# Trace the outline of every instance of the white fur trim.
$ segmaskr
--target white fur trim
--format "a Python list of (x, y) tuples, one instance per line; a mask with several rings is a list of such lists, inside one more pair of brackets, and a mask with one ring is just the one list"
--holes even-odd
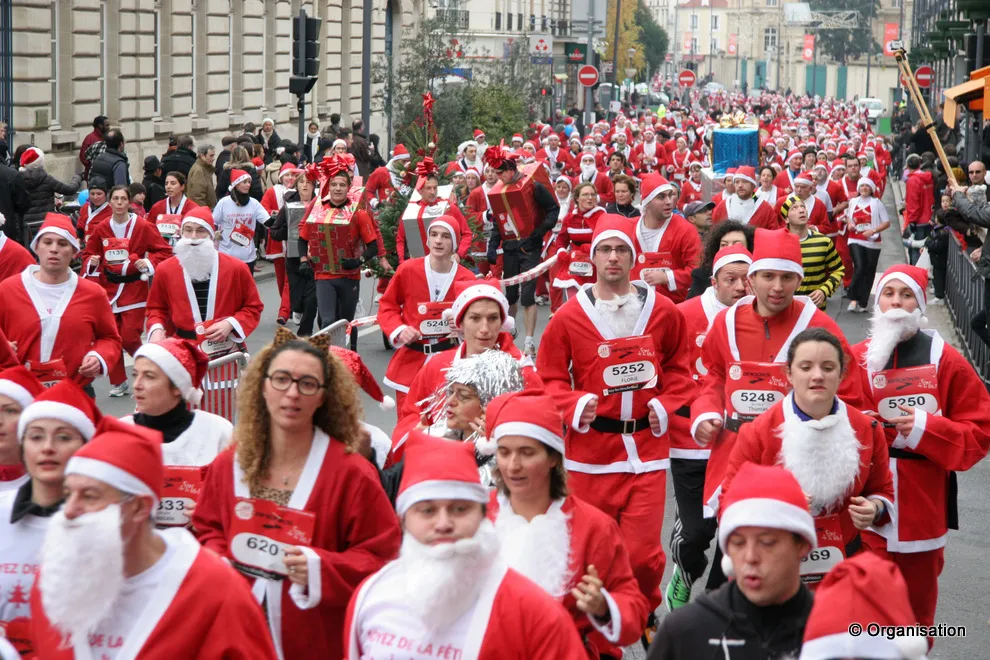
[[(215, 228), (204, 220), (194, 216), (187, 216), (182, 220), (181, 224), (192, 223), (204, 228), (208, 230), (211, 239), (215, 239)], [(180, 227), (181, 232), (181, 226)]]
[(654, 398), (648, 401), (648, 407), (657, 414), (660, 424), (660, 433), (654, 433), (655, 436), (660, 437), (667, 433), (669, 425), (669, 419), (666, 411), (658, 399)]
[(723, 267), (731, 263), (745, 263), (751, 266), (753, 262), (751, 257), (745, 254), (737, 253), (733, 253), (722, 257), (714, 262), (712, 271), (713, 276)]
[(236, 186), (240, 183), (247, 180), (251, 179), (250, 173), (245, 172), (244, 174), (231, 181), (228, 188), (228, 191), (233, 191)]
[[(805, 641), (801, 650), (800, 660), (830, 660), (834, 658), (857, 657), (866, 657), (878, 660), (899, 660), (924, 658), (927, 651), (927, 638), (919, 636), (902, 637), (891, 640), (881, 636), (860, 635), (855, 637), (846, 631)], [(916, 641), (923, 643), (923, 649), (916, 645)], [(907, 648), (901, 648), (902, 643)]]
[[(703, 413), (697, 416), (692, 423), (690, 430), (691, 437), (696, 440), (697, 428), (703, 421), (723, 420), (723, 415), (712, 412), (706, 412), (708, 413)], [(721, 430), (720, 426), (719, 430)]]
[(915, 408), (914, 418), (914, 424), (911, 433), (906, 437), (898, 435), (892, 445), (896, 448), (907, 448), (915, 451), (923, 436), (926, 428), (928, 412), (920, 408)]
[(751, 498), (736, 502), (724, 509), (719, 523), (718, 540), (722, 551), (726, 553), (726, 544), (729, 537), (737, 528), (749, 526), (787, 530), (799, 534), (809, 541), (813, 550), (816, 546), (817, 537), (814, 520), (807, 510), (774, 498)]
[(608, 606), (610, 617), (608, 624), (600, 624), (593, 615), (587, 614), (588, 619), (594, 628), (605, 637), (607, 641), (613, 644), (618, 643), (622, 625), (621, 611), (611, 594), (605, 588), (601, 588), (601, 593), (605, 600)]
[(134, 355), (135, 360), (140, 357), (144, 357), (150, 360), (158, 366), (172, 382), (182, 395), (184, 400), (190, 401), (195, 389), (192, 382), (192, 378), (190, 374), (173, 354), (160, 345), (151, 343), (144, 343)]
[(922, 313), (925, 313), (927, 304), (926, 293), (922, 290), (917, 281), (905, 274), (900, 272), (893, 272), (880, 279), (874, 291), (875, 297), (874, 305), (878, 307), (879, 303), (880, 293), (886, 285), (892, 280), (897, 280), (905, 284), (911, 289), (919, 303), (919, 307)]
[(105, 483), (125, 493), (137, 495), (151, 496), (157, 504), (158, 498), (150, 486), (132, 474), (114, 465), (94, 458), (74, 456), (68, 462), (65, 472), (66, 476), (73, 474), (78, 474), (89, 477)]
[(772, 270), (797, 273), (802, 279), (804, 276), (803, 266), (788, 259), (778, 258), (764, 258), (752, 262), (748, 270), (748, 274), (752, 275), (761, 270)]
[(646, 197), (641, 200), (640, 208), (645, 209), (646, 205), (661, 193), (674, 190), (673, 184), (667, 183), (659, 186), (649, 193)]
[(481, 284), (479, 283), (466, 288), (454, 301), (451, 308), (453, 315), (452, 319), (455, 321), (455, 328), (460, 329), (460, 319), (462, 315), (471, 304), (477, 300), (482, 299), (487, 299), (492, 300), (498, 303), (505, 318), (509, 319), (509, 305), (504, 293), (494, 286), (490, 284)]
[(413, 505), (419, 502), (435, 499), (441, 499), (464, 500), (487, 504), (489, 497), (489, 491), (479, 482), (467, 482), (447, 480), (432, 480), (413, 484), (398, 495), (396, 502), (396, 510), (400, 518)]
[(8, 380), (0, 380), (0, 395), (5, 396), (11, 399), (20, 405), (22, 409), (26, 408), (34, 401), (34, 397), (23, 387), (14, 381)]
[(506, 318), (501, 327), (501, 331), (511, 334), (515, 329), (515, 321), (514, 317), (510, 315), (506, 315)]
[(590, 393), (586, 393), (580, 397), (575, 406), (573, 417), (571, 421), (571, 427), (576, 431), (580, 433), (587, 433), (590, 429), (590, 424), (583, 426), (580, 425), (580, 420), (587, 406), (594, 400), (597, 404), (598, 399), (597, 395)]
[(18, 422), (18, 437), (21, 442), (29, 424), (39, 419), (53, 419), (72, 425), (88, 442), (95, 433), (95, 424), (83, 411), (68, 404), (50, 400), (34, 401), (23, 410)]
[(453, 247), (453, 251), (456, 252), (458, 247), (458, 233), (450, 223), (444, 220), (438, 218), (430, 222), (427, 234), (429, 233), (429, 227), (438, 226), (447, 229), (452, 241)]
[(77, 251), (80, 250), (79, 237), (59, 227), (50, 226), (41, 228), (32, 240), (30, 246), (33, 251), (37, 252), (37, 245), (42, 235), (46, 233), (53, 233), (67, 240)]
[(723, 554), (723, 555), (720, 561), (720, 566), (724, 575), (728, 578), (735, 577), (734, 566), (731, 559), (727, 554)]
[(379, 408), (384, 411), (386, 411), (394, 409), (396, 405), (395, 399), (387, 395), (385, 395), (379, 405)]
[(497, 443), (494, 438), (477, 438), (474, 443), (476, 449), (481, 455), (490, 456), (494, 455), (497, 449)]
[(562, 454), (564, 453), (564, 443), (562, 437), (539, 425), (520, 421), (501, 423), (496, 426), (492, 433), (492, 439), (497, 442), (501, 438), (511, 435), (518, 435), (534, 439), (554, 449)]
[(759, 182), (750, 177), (746, 175), (738, 174), (726, 175), (728, 176), (732, 176), (734, 181), (737, 180), (741, 180), (749, 182), (755, 186), (759, 186)]
[(306, 565), (308, 578), (306, 588), (296, 583), (292, 583), (289, 594), (294, 604), (301, 610), (311, 609), (320, 604), (322, 597), (321, 562), (319, 555), (309, 547), (299, 546), (300, 551), (306, 558)]

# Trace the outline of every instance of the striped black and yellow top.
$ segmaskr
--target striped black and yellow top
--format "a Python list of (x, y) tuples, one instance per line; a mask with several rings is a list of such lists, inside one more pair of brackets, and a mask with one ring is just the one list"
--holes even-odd
[[(811, 230), (809, 236), (801, 241), (802, 259), (804, 278), (798, 290), (796, 295), (808, 295), (812, 292), (819, 289), (823, 291), (826, 301), (837, 289), (842, 281), (844, 274), (844, 266), (832, 240), (827, 236)], [(824, 302), (819, 308), (825, 309)]]

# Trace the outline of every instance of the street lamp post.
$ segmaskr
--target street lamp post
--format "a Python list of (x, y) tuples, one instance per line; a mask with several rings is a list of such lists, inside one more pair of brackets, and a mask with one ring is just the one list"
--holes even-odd
[(631, 47), (627, 49), (627, 64), (626, 73), (631, 82), (630, 88), (627, 93), (627, 101), (631, 102), (631, 98), (634, 87), (634, 80), (633, 76), (635, 73), (633, 64), (636, 52), (635, 48)]

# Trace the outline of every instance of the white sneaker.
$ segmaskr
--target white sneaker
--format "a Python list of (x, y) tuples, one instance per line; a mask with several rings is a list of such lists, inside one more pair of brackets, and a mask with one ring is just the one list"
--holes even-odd
[(115, 398), (122, 397), (126, 396), (130, 394), (129, 384), (128, 381), (125, 381), (121, 384), (116, 386), (112, 386), (108, 392), (109, 396)]
[(929, 306), (930, 305), (936, 305), (940, 306), (945, 304), (945, 302), (943, 298), (939, 298), (933, 297), (932, 299), (928, 301)]
[(854, 301), (850, 301), (847, 308), (847, 311), (853, 312), (857, 312), (857, 303)]
[(301, 323), (302, 315), (301, 313), (294, 312), (291, 317), (292, 323), (298, 326)]
[(523, 353), (533, 358), (537, 357), (536, 356), (536, 348), (535, 341), (531, 338), (527, 337), (524, 341), (524, 346)]

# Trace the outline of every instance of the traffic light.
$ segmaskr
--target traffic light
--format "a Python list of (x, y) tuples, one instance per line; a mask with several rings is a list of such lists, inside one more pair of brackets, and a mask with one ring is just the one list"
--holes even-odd
[(322, 22), (318, 19), (306, 17), (303, 11), (300, 16), (293, 18), (293, 74), (297, 76), (314, 77), (319, 74), (319, 36)]
[(553, 88), (551, 87), (541, 87), (540, 91), (541, 95), (545, 97), (549, 96), (553, 96)]

